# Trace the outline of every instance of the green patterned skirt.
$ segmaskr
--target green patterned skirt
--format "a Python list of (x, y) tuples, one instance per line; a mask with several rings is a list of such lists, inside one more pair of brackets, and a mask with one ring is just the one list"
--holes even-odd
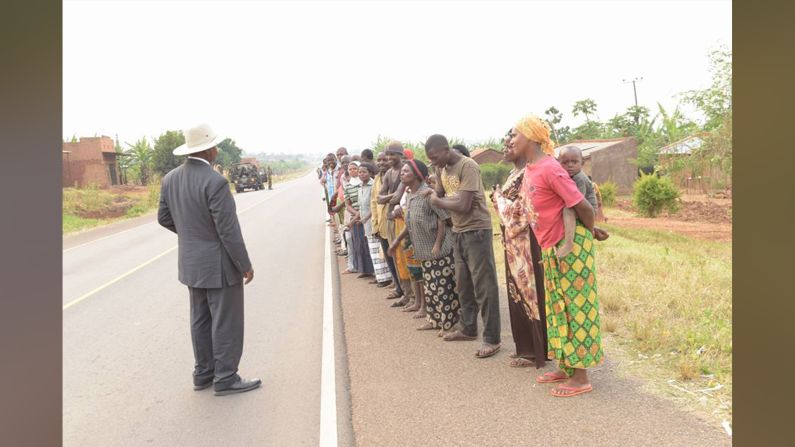
[(594, 236), (578, 221), (575, 233), (573, 250), (563, 260), (558, 260), (555, 247), (542, 250), (542, 259), (544, 268), (546, 292), (545, 304), (548, 335), (548, 345), (549, 357), (558, 361), (560, 368), (570, 376), (574, 373), (574, 369), (586, 369), (600, 364), (603, 358), (594, 256)]

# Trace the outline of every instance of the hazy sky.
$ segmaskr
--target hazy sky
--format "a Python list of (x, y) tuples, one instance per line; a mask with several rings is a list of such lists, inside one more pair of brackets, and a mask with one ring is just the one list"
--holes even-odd
[(365, 148), (380, 135), (417, 142), (436, 132), (474, 142), (503, 135), (522, 115), (555, 106), (564, 113), (564, 124), (579, 125), (584, 119), (572, 117), (571, 108), (576, 99), (594, 98), (600, 119), (607, 119), (634, 104), (632, 85), (621, 80), (644, 77), (638, 85), (638, 103), (656, 110), (656, 102), (672, 108), (675, 93), (709, 86), (708, 53), (720, 43), (731, 48), (731, 1), (460, 2), (456, 1), (423, 2), (351, 1), (345, 2), (73, 1), (63, 2), (63, 136), (118, 135), (122, 143), (205, 122), (249, 152), (327, 152), (343, 146), (356, 150)]

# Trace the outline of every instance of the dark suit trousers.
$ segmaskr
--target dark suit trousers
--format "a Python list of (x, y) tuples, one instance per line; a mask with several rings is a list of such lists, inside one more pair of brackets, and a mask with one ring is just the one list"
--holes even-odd
[(200, 384), (213, 377), (216, 384), (228, 384), (238, 380), (238, 366), (242, 355), (244, 331), (244, 321), (243, 282), (234, 285), (216, 289), (195, 288), (189, 287), (190, 297), (191, 331), (195, 359), (194, 384)]

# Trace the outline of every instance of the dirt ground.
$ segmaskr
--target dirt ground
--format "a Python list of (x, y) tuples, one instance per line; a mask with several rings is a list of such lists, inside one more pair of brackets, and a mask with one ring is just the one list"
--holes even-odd
[(618, 197), (614, 208), (620, 211), (611, 215), (610, 210), (606, 210), (608, 223), (628, 228), (640, 228), (674, 232), (699, 239), (717, 241), (732, 241), (732, 200), (727, 198), (715, 198), (704, 195), (686, 195), (682, 197), (680, 210), (673, 214), (665, 212), (656, 218), (646, 218), (638, 216), (631, 202), (631, 198), (625, 197)]

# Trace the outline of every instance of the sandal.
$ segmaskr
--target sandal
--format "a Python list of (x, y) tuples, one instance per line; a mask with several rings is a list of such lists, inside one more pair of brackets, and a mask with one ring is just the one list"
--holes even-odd
[(426, 324), (415, 329), (419, 331), (431, 330), (435, 329), (435, 325), (433, 323), (429, 322), (426, 323)]
[(511, 367), (518, 368), (522, 368), (526, 367), (535, 366), (535, 362), (531, 360), (526, 358), (520, 357), (515, 357), (509, 362), (509, 366)]
[(455, 330), (457, 331), (447, 333), (443, 337), (444, 341), (469, 341), (476, 340), (478, 336), (470, 336), (465, 334), (459, 330)]
[(377, 287), (382, 288), (390, 286), (392, 284), (392, 280), (387, 280), (389, 281), (382, 282), (377, 284)]
[(412, 317), (414, 319), (421, 319), (426, 317), (426, 312), (420, 313), (419, 312)]
[(476, 352), (475, 355), (478, 358), (487, 358), (492, 356), (496, 354), (500, 350), (501, 346), (500, 344), (492, 345), (484, 343), (481, 348), (481, 349)]
[(401, 293), (396, 292), (398, 291), (393, 291), (385, 298), (389, 300), (392, 299), (394, 299), (402, 297), (404, 295)]
[(572, 397), (581, 394), (587, 393), (592, 391), (592, 386), (590, 383), (580, 387), (573, 387), (561, 385), (551, 390), (552, 396), (557, 397)]
[(546, 372), (541, 375), (536, 377), (536, 383), (551, 383), (560, 382), (568, 380), (568, 377), (561, 377), (556, 375), (556, 372)]

